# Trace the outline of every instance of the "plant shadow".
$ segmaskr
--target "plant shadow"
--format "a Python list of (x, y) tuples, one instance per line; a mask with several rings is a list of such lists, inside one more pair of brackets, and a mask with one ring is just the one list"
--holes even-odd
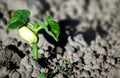
[[(52, 53), (50, 53), (51, 55), (51, 57), (55, 57), (55, 54), (57, 53), (53, 53), (53, 52), (57, 52), (57, 47), (60, 47), (62, 50), (62, 52), (60, 52), (62, 56), (64, 54), (65, 50), (65, 46), (68, 41), (69, 40), (67, 40), (69, 35), (73, 35), (73, 34), (76, 30), (76, 26), (81, 22), (79, 20), (73, 19), (67, 18), (69, 19), (61, 20), (58, 22), (60, 27), (60, 30), (59, 41), (57, 42), (43, 30), (42, 30), (37, 33), (42, 33), (47, 41), (54, 45), (55, 47), (52, 51)], [(52, 48), (50, 47), (48, 48), (49, 52), (50, 52)]]

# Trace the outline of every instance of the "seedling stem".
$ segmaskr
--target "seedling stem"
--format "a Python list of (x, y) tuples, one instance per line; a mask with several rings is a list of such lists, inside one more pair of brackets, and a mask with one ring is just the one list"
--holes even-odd
[(38, 52), (37, 43), (33, 43), (33, 58), (36, 60), (38, 60)]

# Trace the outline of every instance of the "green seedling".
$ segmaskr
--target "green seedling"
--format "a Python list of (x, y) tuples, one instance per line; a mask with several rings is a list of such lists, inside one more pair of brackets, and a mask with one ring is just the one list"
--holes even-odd
[(9, 68), (10, 66), (10, 61), (6, 60), (0, 60), (0, 68), (4, 66), (5, 67)]
[(48, 74), (48, 77), (51, 78), (53, 78), (51, 77), (55, 74), (54, 71), (50, 71)]
[(43, 29), (51, 36), (57, 41), (58, 41), (58, 39), (60, 32), (59, 24), (55, 21), (53, 20), (51, 16), (46, 16), (46, 20), (48, 24), (47, 25), (43, 22), (42, 21), (38, 22), (35, 24), (30, 23), (28, 20), (28, 19), (30, 15), (30, 11), (25, 9), (21, 9), (23, 10), (17, 10), (13, 12), (11, 18), (8, 23), (8, 27), (7, 30), (10, 30), (17, 29), (19, 34), (21, 38), (27, 42), (28, 44), (32, 44), (33, 48), (33, 56), (35, 60), (38, 60), (38, 51), (37, 44), (39, 39), (38, 36), (38, 31), (42, 30)]
[(62, 66), (58, 69), (58, 73), (62, 73), (67, 76), (69, 77), (74, 74), (73, 73), (71, 70), (68, 70), (70, 69)]
[(45, 78), (45, 72), (41, 72), (40, 74), (40, 78)]
[(70, 59), (67, 59), (66, 61), (66, 65), (67, 63), (68, 65), (72, 64)]

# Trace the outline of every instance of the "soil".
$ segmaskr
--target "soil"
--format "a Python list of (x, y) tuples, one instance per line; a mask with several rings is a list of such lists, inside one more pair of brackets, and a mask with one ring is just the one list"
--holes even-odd
[[(120, 78), (120, 64), (119, 59), (120, 61), (120, 4), (120, 0), (0, 0), (0, 78), (38, 78), (40, 77), (40, 73), (45, 72), (45, 77), (48, 78)], [(31, 12), (30, 20), (33, 24), (41, 20), (45, 22), (45, 16), (47, 15), (51, 15), (55, 20), (59, 22), (61, 32), (59, 37), (59, 41), (55, 42), (52, 37), (48, 36), (44, 30), (43, 30), (38, 33), (39, 37), (38, 48), (39, 56), (39, 60), (37, 61), (34, 60), (33, 57), (32, 47), (20, 39), (19, 34), (18, 36), (17, 30), (7, 31), (6, 29), (8, 25), (7, 24), (10, 18), (12, 12), (18, 9), (29, 9)]]

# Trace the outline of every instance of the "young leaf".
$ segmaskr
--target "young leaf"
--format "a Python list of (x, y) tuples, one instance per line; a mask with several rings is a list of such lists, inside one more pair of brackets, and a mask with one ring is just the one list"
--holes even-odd
[(55, 21), (53, 20), (51, 16), (47, 16), (46, 19), (49, 25), (50, 29), (48, 33), (50, 35), (57, 41), (58, 41), (58, 39), (60, 32), (59, 24)]
[(46, 24), (44, 22), (40, 21), (39, 23), (38, 21), (38, 27), (39, 25), (38, 30), (38, 31), (42, 29), (45, 29), (46, 32), (48, 32), (48, 28)]
[(21, 10), (17, 10), (14, 12), (13, 13), (9, 22), (8, 23), (8, 29), (7, 27), (8, 30), (15, 29), (23, 25), (27, 22), (27, 20), (30, 15), (30, 14), (29, 10), (23, 9)]
[(57, 41), (56, 37), (54, 35), (50, 30), (49, 32), (47, 25), (43, 22), (41, 21), (37, 24), (39, 25), (38, 30), (44, 29), (45, 31)]
[[(59, 34), (60, 33), (55, 33), (51, 31), (54, 29), (50, 30), (49, 30), (47, 26), (44, 22), (40, 21), (39, 23), (38, 21), (39, 28), (38, 26), (38, 31), (42, 29), (43, 29), (51, 36), (57, 41), (58, 41), (58, 38)], [(55, 30), (58, 32), (60, 30), (58, 28), (58, 31), (57, 30), (57, 29)]]

